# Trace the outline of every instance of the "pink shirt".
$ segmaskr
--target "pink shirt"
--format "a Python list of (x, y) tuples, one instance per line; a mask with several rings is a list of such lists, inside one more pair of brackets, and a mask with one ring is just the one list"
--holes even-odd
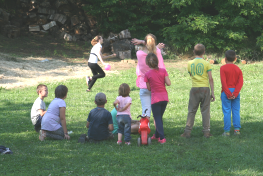
[[(131, 104), (132, 103), (132, 99), (128, 96), (129, 97), (125, 97), (119, 96), (115, 99), (119, 101), (118, 107), (122, 108), (126, 106), (127, 104)], [(130, 105), (126, 110), (121, 112), (117, 111), (117, 116), (120, 115), (128, 115), (131, 117), (129, 118), (133, 118), (131, 116), (130, 109)]]
[(149, 82), (151, 89), (151, 104), (153, 104), (162, 101), (169, 101), (168, 98), (168, 94), (165, 85), (165, 77), (169, 75), (168, 74), (166, 70), (162, 68), (157, 69), (152, 69), (145, 74), (144, 80), (145, 82)]
[[(144, 77), (145, 73), (147, 73), (150, 69), (149, 67), (146, 63), (146, 57), (148, 54), (141, 50), (140, 50), (136, 52), (138, 63), (136, 69), (137, 78), (136, 83), (137, 87), (139, 87), (141, 89), (147, 89), (146, 83), (144, 81)], [(164, 66), (163, 58), (161, 54), (161, 51), (158, 47), (157, 50), (157, 57), (159, 62), (158, 67), (160, 68), (164, 68), (165, 70), (165, 64)]]

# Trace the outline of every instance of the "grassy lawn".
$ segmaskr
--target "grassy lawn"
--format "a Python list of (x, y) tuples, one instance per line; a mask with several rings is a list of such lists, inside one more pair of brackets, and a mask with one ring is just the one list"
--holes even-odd
[[(34, 130), (30, 118), (30, 112), (32, 104), (37, 97), (35, 87), (7, 90), (0, 88), (0, 144), (10, 148), (15, 154), (0, 156), (0, 175), (128, 175), (263, 175), (263, 142), (261, 134), (263, 125), (263, 94), (261, 90), (263, 86), (263, 63), (245, 65), (239, 65), (243, 72), (244, 80), (244, 85), (241, 92), (241, 122), (242, 128), (240, 137), (233, 136), (233, 127), (230, 137), (222, 137), (223, 129), (223, 116), (220, 98), (221, 88), (219, 72), (220, 65), (212, 65), (215, 85), (216, 102), (211, 103), (211, 132), (214, 136), (208, 139), (202, 137), (202, 124), (200, 111), (197, 112), (191, 139), (181, 138), (186, 122), (189, 93), (191, 86), (191, 80), (185, 68), (168, 68), (168, 73), (172, 83), (168, 90), (170, 101), (164, 115), (164, 127), (167, 143), (162, 146), (154, 140), (150, 146), (137, 147), (137, 135), (132, 135), (132, 146), (116, 145), (117, 138), (113, 141), (106, 141), (99, 144), (87, 143), (83, 144), (77, 143), (80, 134), (88, 132), (85, 126), (89, 111), (95, 107), (94, 100), (96, 93), (103, 92), (107, 95), (108, 102), (105, 108), (111, 112), (112, 104), (118, 94), (118, 88), (121, 83), (128, 83), (131, 88), (131, 97), (133, 101), (131, 112), (134, 120), (141, 112), (141, 108), (138, 89), (135, 84), (136, 77), (135, 68), (124, 71), (117, 75), (109, 75), (105, 78), (97, 81), (92, 92), (85, 93), (86, 86), (84, 78), (71, 80), (63, 82), (55, 82), (48, 84), (49, 94), (44, 100), (48, 106), (53, 99), (55, 87), (60, 84), (66, 85), (70, 89), (66, 100), (67, 106), (66, 115), (68, 131), (73, 131), (70, 141), (57, 141), (48, 139), (42, 142), (38, 141), (38, 135)], [(151, 136), (155, 130), (151, 119)]]

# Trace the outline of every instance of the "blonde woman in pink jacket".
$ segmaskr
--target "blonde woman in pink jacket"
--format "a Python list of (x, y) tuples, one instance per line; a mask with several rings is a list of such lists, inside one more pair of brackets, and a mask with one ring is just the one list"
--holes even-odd
[[(164, 44), (163, 43), (159, 43), (157, 47), (156, 44), (156, 37), (152, 34), (147, 34), (144, 40), (133, 39), (132, 42), (134, 45), (142, 44), (145, 46), (144, 47), (136, 52), (138, 62), (137, 64), (136, 71), (137, 77), (136, 84), (140, 89), (140, 97), (142, 108), (142, 114), (144, 114), (149, 118), (150, 118), (151, 114), (151, 92), (147, 89), (146, 82), (144, 82), (144, 77), (146, 72), (147, 73), (150, 69), (150, 68), (146, 63), (146, 56), (150, 53), (154, 53), (157, 57), (159, 62), (158, 67), (160, 68), (164, 68), (165, 70), (165, 64), (164, 66), (163, 58), (161, 54), (161, 50), (158, 48), (163, 48)], [(146, 114), (145, 113), (146, 108), (147, 109)]]

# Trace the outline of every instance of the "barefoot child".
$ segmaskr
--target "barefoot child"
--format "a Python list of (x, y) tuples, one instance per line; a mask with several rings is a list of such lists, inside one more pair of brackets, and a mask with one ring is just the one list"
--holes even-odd
[(124, 138), (125, 144), (130, 145), (131, 135), (131, 119), (130, 106), (132, 102), (132, 99), (129, 97), (130, 89), (129, 85), (125, 83), (124, 83), (120, 85), (119, 90), (119, 95), (116, 99), (113, 104), (117, 111), (118, 132), (118, 139), (117, 143), (119, 146), (122, 142), (122, 135), (124, 135)]
[(38, 133), (41, 129), (41, 122), (43, 117), (46, 112), (46, 106), (44, 101), (44, 98), (48, 96), (48, 89), (46, 85), (40, 84), (37, 86), (37, 90), (36, 90), (39, 97), (36, 99), (31, 109), (31, 119), (33, 126), (34, 124), (34, 128)]
[[(195, 59), (188, 62), (188, 71), (192, 79), (192, 87), (190, 91), (189, 103), (188, 106), (188, 113), (186, 127), (184, 132), (181, 136), (181, 137), (185, 137), (187, 138), (191, 136), (191, 131), (194, 124), (195, 116), (200, 103), (201, 113), (202, 113), (203, 131), (204, 137), (208, 138), (212, 136), (210, 132), (210, 100), (215, 102), (214, 89), (214, 85), (212, 75), (212, 71), (210, 63), (204, 60), (203, 56), (205, 52), (205, 46), (201, 44), (197, 44), (194, 48)], [(210, 84), (211, 92), (211, 96), (210, 94), (209, 84)]]
[(65, 116), (66, 110), (66, 104), (64, 100), (67, 96), (68, 89), (67, 87), (63, 85), (59, 85), (55, 90), (55, 98), (50, 104), (47, 111), (44, 116), (41, 125), (41, 129), (39, 139), (42, 141), (47, 137), (58, 140), (66, 139), (70, 139), (70, 137), (67, 132), (66, 119), (66, 114)]
[(232, 112), (233, 125), (235, 129), (234, 131), (234, 135), (240, 135), (240, 127), (241, 129), (240, 120), (240, 91), (243, 85), (243, 79), (242, 72), (239, 67), (232, 63), (236, 60), (236, 55), (235, 51), (231, 50), (227, 50), (225, 54), (225, 58), (226, 64), (220, 67), (220, 74), (222, 86), (221, 98), (222, 102), (222, 108), (224, 116), (224, 131), (223, 136), (230, 136), (231, 120), (231, 110)]
[(166, 141), (164, 134), (163, 125), (163, 120), (162, 120), (168, 101), (168, 94), (165, 85), (170, 86), (171, 84), (167, 71), (163, 68), (159, 68), (158, 65), (158, 60), (157, 56), (153, 53), (149, 53), (146, 58), (146, 64), (152, 69), (146, 73), (144, 79), (145, 83), (146, 81), (147, 89), (152, 92), (151, 93), (151, 108), (153, 113), (154, 121), (155, 119), (156, 130), (155, 134), (151, 137), (152, 140), (157, 139), (159, 143), (163, 144), (167, 142)]

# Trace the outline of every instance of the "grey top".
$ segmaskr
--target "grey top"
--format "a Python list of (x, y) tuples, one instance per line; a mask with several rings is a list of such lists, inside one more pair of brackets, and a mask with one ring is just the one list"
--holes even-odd
[(41, 109), (44, 111), (46, 110), (46, 106), (44, 102), (41, 98), (38, 97), (35, 101), (31, 109), (31, 120), (33, 125), (35, 125), (38, 119), (38, 116), (40, 116), (40, 114), (38, 110)]

